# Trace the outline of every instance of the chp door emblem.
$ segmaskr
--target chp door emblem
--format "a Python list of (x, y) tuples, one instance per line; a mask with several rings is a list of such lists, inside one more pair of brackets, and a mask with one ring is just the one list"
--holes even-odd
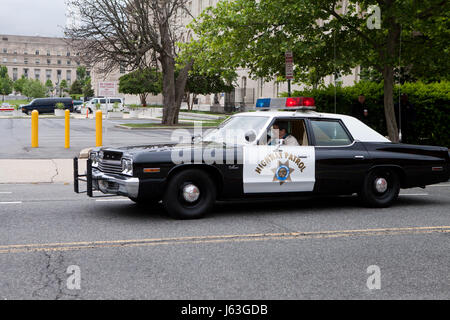
[(273, 171), (274, 175), (273, 180), (274, 182), (279, 181), (281, 186), (282, 185), (288, 181), (292, 181), (291, 178), (291, 174), (296, 170), (293, 168), (289, 167), (289, 161), (284, 162), (283, 164), (280, 160), (278, 163), (278, 167), (273, 169), (270, 169)]

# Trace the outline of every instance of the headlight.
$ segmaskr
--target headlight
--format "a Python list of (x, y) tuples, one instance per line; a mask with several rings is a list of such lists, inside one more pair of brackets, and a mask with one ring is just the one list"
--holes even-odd
[(128, 175), (132, 176), (133, 174), (133, 164), (131, 159), (122, 159), (122, 173)]
[(96, 152), (91, 152), (89, 156), (89, 157), (92, 162), (92, 166), (98, 166), (98, 153)]

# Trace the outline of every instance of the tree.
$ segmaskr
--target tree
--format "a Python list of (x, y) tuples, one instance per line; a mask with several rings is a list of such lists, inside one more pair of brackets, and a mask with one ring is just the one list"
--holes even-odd
[(197, 95), (204, 95), (215, 94), (225, 92), (231, 92), (234, 88), (231, 79), (224, 79), (224, 75), (219, 72), (206, 74), (202, 73), (198, 70), (194, 68), (189, 74), (189, 75), (185, 91), (188, 102), (188, 109), (192, 109), (189, 102), (190, 93), (194, 95), (194, 100)]
[(61, 96), (66, 92), (68, 88), (68, 84), (66, 80), (62, 80), (59, 85), (60, 91), (60, 96)]
[(169, 125), (178, 124), (178, 116), (189, 71), (192, 67), (193, 62), (191, 58), (185, 62), (177, 76), (175, 76), (176, 62), (179, 51), (176, 44), (185, 36), (182, 32), (182, 15), (189, 14), (186, 4), (189, 0), (70, 0), (70, 5), (79, 12), (80, 21), (79, 25), (66, 29), (66, 36), (72, 40), (82, 53), (82, 58), (85, 64), (95, 66), (101, 72), (108, 73), (119, 67), (126, 67), (133, 70), (149, 68), (161, 68), (163, 76), (162, 87), (164, 108), (162, 122)]
[(92, 87), (91, 80), (90, 76), (86, 81), (84, 86), (83, 87), (83, 92), (82, 92), (85, 98), (93, 97), (95, 93)]
[(73, 95), (76, 94), (82, 94), (83, 92), (83, 82), (77, 79), (72, 84), (69, 90), (69, 94)]
[(22, 93), (26, 96), (32, 98), (42, 98), (46, 96), (47, 90), (46, 86), (42, 84), (39, 80), (35, 79), (35, 80), (26, 79), (26, 80), (23, 86), (23, 91)]
[(53, 82), (49, 79), (48, 79), (45, 84), (45, 86), (47, 89), (47, 94), (51, 94), (53, 90)]
[(142, 105), (145, 106), (148, 94), (156, 95), (162, 92), (162, 87), (161, 74), (154, 69), (147, 68), (142, 70), (137, 70), (120, 77), (119, 82), (119, 92), (127, 94), (135, 94), (139, 95)]
[(13, 82), (9, 77), (7, 72), (8, 72), (7, 68), (4, 66), (0, 66), (0, 93), (2, 96), (2, 101), (4, 101), (4, 96), (7, 95), (11, 94), (13, 89)]
[(19, 93), (24, 94), (24, 86), (27, 81), (27, 77), (26, 79), (24, 75), (22, 75), (22, 77), (14, 82), (13, 87), (15, 92), (21, 92)]
[(432, 73), (438, 77), (448, 78), (450, 67), (448, 56), (450, 32), (449, 23), (450, 2), (442, 0), (406, 1), (384, 0), (349, 0), (346, 8), (342, 8), (342, 1), (334, 0), (232, 0), (225, 0), (218, 3), (216, 7), (201, 15), (192, 27), (199, 39), (190, 46), (189, 50), (196, 53), (196, 63), (205, 71), (212, 65), (219, 65), (230, 68), (249, 68), (251, 76), (269, 79), (284, 76), (284, 53), (291, 50), (294, 54), (296, 81), (301, 82), (308, 78), (312, 67), (315, 74), (313, 79), (321, 79), (327, 75), (339, 73), (348, 74), (354, 66), (362, 65), (381, 73), (384, 81), (384, 110), (390, 139), (396, 143), (399, 139), (394, 110), (393, 92), (395, 71), (396, 67), (407, 67), (413, 73), (417, 75)]

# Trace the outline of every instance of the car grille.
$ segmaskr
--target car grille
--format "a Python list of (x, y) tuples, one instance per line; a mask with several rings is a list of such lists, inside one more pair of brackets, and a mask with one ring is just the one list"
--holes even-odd
[(121, 162), (114, 161), (104, 161), (100, 160), (98, 164), (98, 169), (103, 172), (106, 173), (121, 174), (122, 172), (122, 166)]

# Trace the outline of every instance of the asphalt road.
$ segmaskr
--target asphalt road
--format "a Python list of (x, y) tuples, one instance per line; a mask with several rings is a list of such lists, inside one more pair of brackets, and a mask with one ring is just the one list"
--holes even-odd
[[(422, 189), (403, 190), (398, 202), (390, 209), (370, 209), (360, 207), (355, 198), (347, 197), (278, 201), (219, 203), (206, 219), (191, 221), (177, 221), (167, 218), (161, 208), (143, 208), (124, 198), (91, 199), (72, 193), (72, 185), (0, 185), (0, 299), (450, 299), (450, 182)], [(370, 290), (367, 286), (367, 267), (377, 265), (381, 273), (381, 288)], [(67, 289), (67, 267), (78, 266), (81, 273), (80, 289)]]
[[(68, 159), (79, 155), (80, 151), (83, 149), (95, 146), (95, 120), (77, 119), (71, 119), (71, 149), (64, 149), (65, 124), (64, 119), (46, 119), (44, 118), (39, 120), (39, 148), (31, 148), (31, 119), (0, 119), (0, 159)], [(149, 120), (105, 120), (103, 122), (103, 145), (108, 146), (116, 146), (145, 144), (166, 143), (171, 141), (172, 130), (128, 130), (115, 127), (117, 124), (126, 123), (151, 123), (157, 121)]]

